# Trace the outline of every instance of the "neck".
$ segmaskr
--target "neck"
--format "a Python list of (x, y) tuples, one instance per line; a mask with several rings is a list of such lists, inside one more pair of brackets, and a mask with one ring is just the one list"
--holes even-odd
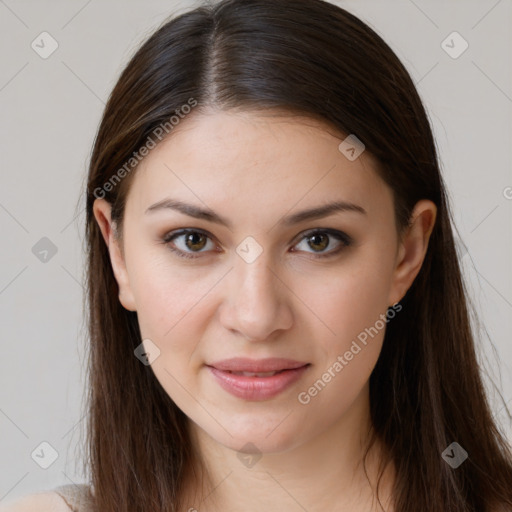
[[(305, 443), (294, 445), (283, 440), (283, 449), (279, 451), (249, 454), (242, 454), (217, 442), (195, 423), (189, 421), (191, 439), (197, 455), (192, 471), (188, 471), (185, 479), (182, 509), (204, 512), (225, 512), (239, 510), (250, 512), (293, 510), (306, 510), (310, 512), (330, 510), (343, 511), (368, 511), (380, 510), (376, 496), (376, 484), (379, 474), (379, 465), (384, 454), (383, 445), (377, 440), (370, 446), (365, 460), (365, 456), (372, 431), (369, 410), (368, 388), (366, 388), (342, 417)], [(385, 508), (391, 494), (393, 468), (388, 465), (379, 485), (379, 500)]]

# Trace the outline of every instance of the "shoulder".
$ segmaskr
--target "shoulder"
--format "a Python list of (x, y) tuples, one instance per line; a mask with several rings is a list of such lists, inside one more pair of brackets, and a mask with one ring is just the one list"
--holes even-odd
[(57, 493), (53, 491), (45, 491), (39, 493), (31, 494), (16, 500), (4, 504), (0, 504), (0, 512), (70, 512), (70, 509), (62, 497)]

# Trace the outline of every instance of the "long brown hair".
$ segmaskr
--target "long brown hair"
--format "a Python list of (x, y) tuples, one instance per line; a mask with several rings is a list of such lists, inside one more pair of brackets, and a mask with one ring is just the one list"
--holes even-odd
[[(134, 357), (134, 349), (142, 342), (136, 313), (122, 308), (107, 249), (92, 211), (95, 198), (104, 197), (112, 206), (112, 215), (121, 236), (125, 199), (137, 167), (139, 148), (160, 142), (161, 127), (172, 137), (171, 118), (193, 103), (196, 113), (205, 108), (256, 110), (277, 109), (318, 118), (345, 134), (355, 134), (378, 160), (380, 177), (393, 189), (396, 223), (400, 232), (407, 226), (413, 206), (421, 199), (429, 199), (437, 205), (437, 218), (422, 269), (400, 304), (404, 310), (388, 324), (380, 357), (370, 379), (370, 405), (375, 437), (383, 441), (397, 470), (393, 497), (395, 512), (417, 511), (483, 512), (498, 504), (512, 505), (512, 457), (509, 445), (493, 420), (476, 356), (467, 299), (454, 242), (451, 215), (428, 117), (408, 72), (387, 44), (366, 24), (343, 9), (321, 0), (225, 0), (212, 5), (205, 5), (165, 22), (136, 52), (123, 71), (110, 96), (94, 142), (87, 185), (86, 214), (88, 327), (90, 337), (87, 442), (88, 460), (98, 512), (178, 511), (184, 475), (195, 455), (187, 429), (187, 418), (162, 388), (150, 368)], [(455, 441), (468, 453), (467, 461), (453, 469), (441, 455)]]

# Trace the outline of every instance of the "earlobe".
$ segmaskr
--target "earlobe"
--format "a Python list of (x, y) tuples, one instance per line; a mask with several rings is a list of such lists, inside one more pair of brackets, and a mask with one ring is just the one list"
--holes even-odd
[(119, 239), (116, 235), (116, 225), (111, 219), (111, 204), (102, 198), (94, 200), (93, 208), (93, 212), (102, 234), (104, 240), (108, 248), (113, 272), (119, 288), (119, 299), (124, 308), (130, 311), (136, 311), (136, 306), (134, 297), (130, 287), (129, 278), (121, 248)]
[(404, 234), (397, 255), (396, 266), (389, 298), (389, 303), (393, 304), (400, 301), (409, 289), (420, 270), (424, 260), (428, 247), (429, 240), (435, 224), (437, 209), (434, 203), (429, 200), (420, 200), (415, 206), (411, 215), (411, 220), (410, 225)]

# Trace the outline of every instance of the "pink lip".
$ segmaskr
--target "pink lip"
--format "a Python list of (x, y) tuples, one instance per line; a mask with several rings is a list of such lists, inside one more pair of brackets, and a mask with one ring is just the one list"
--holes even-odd
[[(281, 359), (270, 359), (258, 361), (238, 358), (217, 363), (213, 366), (207, 366), (222, 388), (236, 397), (248, 400), (258, 401), (271, 398), (279, 394), (299, 379), (310, 365), (305, 363)], [(264, 377), (237, 375), (230, 372), (230, 370), (239, 372), (243, 371), (256, 373), (285, 370), (272, 376)], [(221, 368), (217, 367), (222, 365), (227, 369)]]

